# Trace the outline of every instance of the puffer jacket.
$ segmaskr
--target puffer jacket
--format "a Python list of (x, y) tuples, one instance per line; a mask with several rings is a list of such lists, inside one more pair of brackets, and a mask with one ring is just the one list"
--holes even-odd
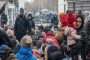
[(17, 58), (20, 60), (37, 60), (37, 59), (33, 54), (32, 50), (29, 48), (20, 48), (20, 49), (16, 54)]

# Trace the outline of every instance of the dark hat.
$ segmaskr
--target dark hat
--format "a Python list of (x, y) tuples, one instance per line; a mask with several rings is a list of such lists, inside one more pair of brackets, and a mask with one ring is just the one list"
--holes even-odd
[(24, 9), (22, 8), (20, 8), (20, 12), (24, 12)]
[(31, 13), (30, 12), (27, 16), (27, 17), (31, 17), (31, 20), (33, 18)]
[(46, 26), (48, 27), (45, 27), (45, 32), (48, 33), (46, 32), (51, 31), (51, 27), (50, 26)]

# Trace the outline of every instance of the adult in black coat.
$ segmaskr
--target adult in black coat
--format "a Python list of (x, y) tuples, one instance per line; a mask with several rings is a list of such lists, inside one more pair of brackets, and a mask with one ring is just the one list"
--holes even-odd
[(77, 43), (79, 43), (75, 46), (80, 47), (81, 54), (82, 60), (86, 60), (86, 52), (85, 51), (86, 47), (85, 49), (86, 45), (86, 39), (87, 41), (86, 33), (84, 25), (84, 19), (83, 15), (81, 15), (79, 14), (76, 18), (76, 22), (77, 34), (81, 36), (81, 39), (77, 40)]
[(26, 18), (24, 14), (24, 9), (22, 8), (20, 8), (20, 14), (16, 19), (14, 29), (14, 33), (16, 37), (16, 39), (20, 41), (23, 36), (27, 34), (27, 22)]
[(28, 33), (29, 35), (33, 35), (34, 34), (33, 30), (35, 29), (35, 21), (34, 23), (33, 18), (31, 13), (29, 13), (27, 17), (28, 28), (27, 26)]

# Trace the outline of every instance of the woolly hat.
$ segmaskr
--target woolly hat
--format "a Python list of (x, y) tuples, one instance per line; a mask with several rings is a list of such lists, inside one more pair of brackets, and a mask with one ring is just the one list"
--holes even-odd
[(67, 16), (67, 18), (68, 26), (71, 27), (75, 28), (75, 25), (73, 23), (76, 19), (72, 12), (70, 11)]
[(61, 21), (62, 27), (63, 27), (67, 25), (67, 20), (65, 16), (63, 16), (62, 18), (61, 16)]
[(21, 39), (20, 43), (21, 47), (28, 47), (29, 44), (29, 47), (32, 43), (32, 38), (30, 36), (26, 35)]

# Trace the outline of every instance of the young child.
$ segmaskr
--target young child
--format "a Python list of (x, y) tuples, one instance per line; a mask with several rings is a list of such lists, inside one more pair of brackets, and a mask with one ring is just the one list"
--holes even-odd
[(67, 44), (68, 46), (73, 45), (76, 43), (76, 40), (81, 38), (81, 36), (77, 35), (76, 27), (75, 24), (76, 20), (72, 12), (69, 12), (67, 16), (67, 21), (68, 25), (65, 29), (64, 33), (65, 33), (66, 36), (67, 34)]

